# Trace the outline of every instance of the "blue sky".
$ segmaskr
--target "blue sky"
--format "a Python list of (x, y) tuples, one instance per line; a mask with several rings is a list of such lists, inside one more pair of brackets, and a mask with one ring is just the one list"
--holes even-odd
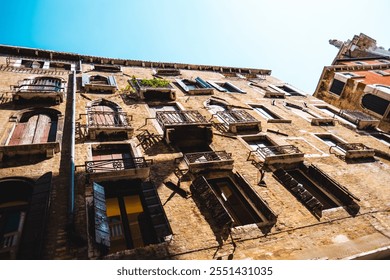
[(0, 44), (22, 46), (109, 57), (144, 60), (272, 69), (272, 75), (309, 93), (313, 93), (323, 67), (330, 64), (337, 52), (336, 48), (328, 44), (329, 39), (347, 40), (362, 32), (377, 40), (378, 45), (390, 48), (390, 35), (387, 22), (390, 9), (390, 0), (330, 0), (320, 1), (298, 0), (147, 0), (97, 0), (93, 1), (79, 0), (1, 0), (0, 35)]

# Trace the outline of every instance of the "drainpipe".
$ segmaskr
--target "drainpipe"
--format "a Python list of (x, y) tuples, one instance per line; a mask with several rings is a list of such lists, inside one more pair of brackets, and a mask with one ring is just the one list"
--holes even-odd
[(76, 101), (76, 71), (73, 71), (72, 76), (72, 81), (73, 85), (71, 94), (72, 96), (71, 103), (72, 101), (71, 120), (71, 129), (70, 156), (69, 154), (70, 160), (70, 170), (69, 183), (68, 206), (68, 223), (72, 229), (74, 225), (74, 219), (75, 197), (75, 123)]

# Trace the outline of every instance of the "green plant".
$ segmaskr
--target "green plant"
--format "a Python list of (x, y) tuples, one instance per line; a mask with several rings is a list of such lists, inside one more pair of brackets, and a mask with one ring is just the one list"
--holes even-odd
[(140, 83), (141, 83), (142, 86), (157, 88), (160, 87), (168, 87), (170, 83), (168, 80), (162, 79), (152, 78), (154, 79), (142, 79)]

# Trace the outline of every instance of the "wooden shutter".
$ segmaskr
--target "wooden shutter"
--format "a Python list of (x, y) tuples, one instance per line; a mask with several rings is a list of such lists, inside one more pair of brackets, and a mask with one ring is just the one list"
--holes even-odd
[(94, 214), (95, 236), (95, 243), (103, 245), (109, 247), (110, 245), (110, 231), (106, 211), (105, 194), (104, 187), (94, 182), (93, 185), (93, 198)]
[(205, 81), (199, 77), (195, 78), (195, 81), (203, 88), (211, 88), (211, 86)]
[(207, 82), (219, 91), (222, 92), (226, 92), (228, 91), (224, 88), (220, 86), (214, 82), (209, 81)]
[(186, 93), (187, 91), (188, 93), (189, 89), (181, 79), (175, 79), (175, 80)]
[(167, 217), (162, 205), (154, 184), (151, 182), (144, 182), (142, 185), (143, 192), (143, 196), (145, 201), (146, 206), (146, 210), (150, 216), (151, 221), (157, 238), (159, 242), (164, 241), (165, 237), (171, 235), (172, 231)]
[(42, 176), (36, 181), (31, 199), (29, 208), (23, 230), (19, 254), (19, 258), (24, 259), (41, 259), (44, 240), (45, 229), (47, 220), (50, 198), (52, 172), (48, 172)]

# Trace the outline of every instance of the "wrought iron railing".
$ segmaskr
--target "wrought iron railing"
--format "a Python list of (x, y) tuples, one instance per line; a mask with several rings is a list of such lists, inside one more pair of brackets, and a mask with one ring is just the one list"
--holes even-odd
[(88, 123), (88, 125), (92, 127), (126, 127), (130, 126), (129, 123), (129, 119), (126, 113), (124, 112), (117, 112), (95, 111), (91, 111), (87, 113)]
[(285, 155), (290, 154), (288, 155), (294, 154), (298, 154), (302, 153), (298, 148), (293, 145), (282, 145), (280, 146), (275, 146), (259, 147), (256, 151), (256, 153), (264, 158), (266, 158), (270, 156), (281, 155)]
[(232, 154), (225, 151), (210, 151), (208, 152), (187, 153), (184, 155), (185, 161), (191, 164), (192, 163), (202, 163), (216, 161), (223, 161), (232, 160)]
[(217, 116), (222, 119), (225, 123), (229, 124), (240, 123), (257, 123), (261, 122), (259, 121), (247, 112), (243, 110), (226, 110), (224, 111), (220, 111), (216, 113)]
[(147, 160), (143, 157), (134, 157), (136, 158), (117, 159), (107, 160), (85, 161), (85, 169), (87, 173), (92, 173), (107, 172), (124, 170), (129, 169), (134, 169), (145, 168), (150, 166), (152, 162), (151, 160)]
[(346, 151), (355, 150), (367, 150), (372, 149), (361, 143), (338, 143), (337, 146)]
[(60, 86), (54, 85), (34, 84), (21, 84), (23, 85), (13, 86), (13, 89), (17, 92), (59, 92), (63, 92), (64, 90), (64, 88)]
[(188, 110), (184, 111), (157, 111), (156, 114), (156, 118), (159, 123), (164, 126), (169, 125), (176, 125), (197, 124), (209, 124), (209, 122), (196, 110)]

